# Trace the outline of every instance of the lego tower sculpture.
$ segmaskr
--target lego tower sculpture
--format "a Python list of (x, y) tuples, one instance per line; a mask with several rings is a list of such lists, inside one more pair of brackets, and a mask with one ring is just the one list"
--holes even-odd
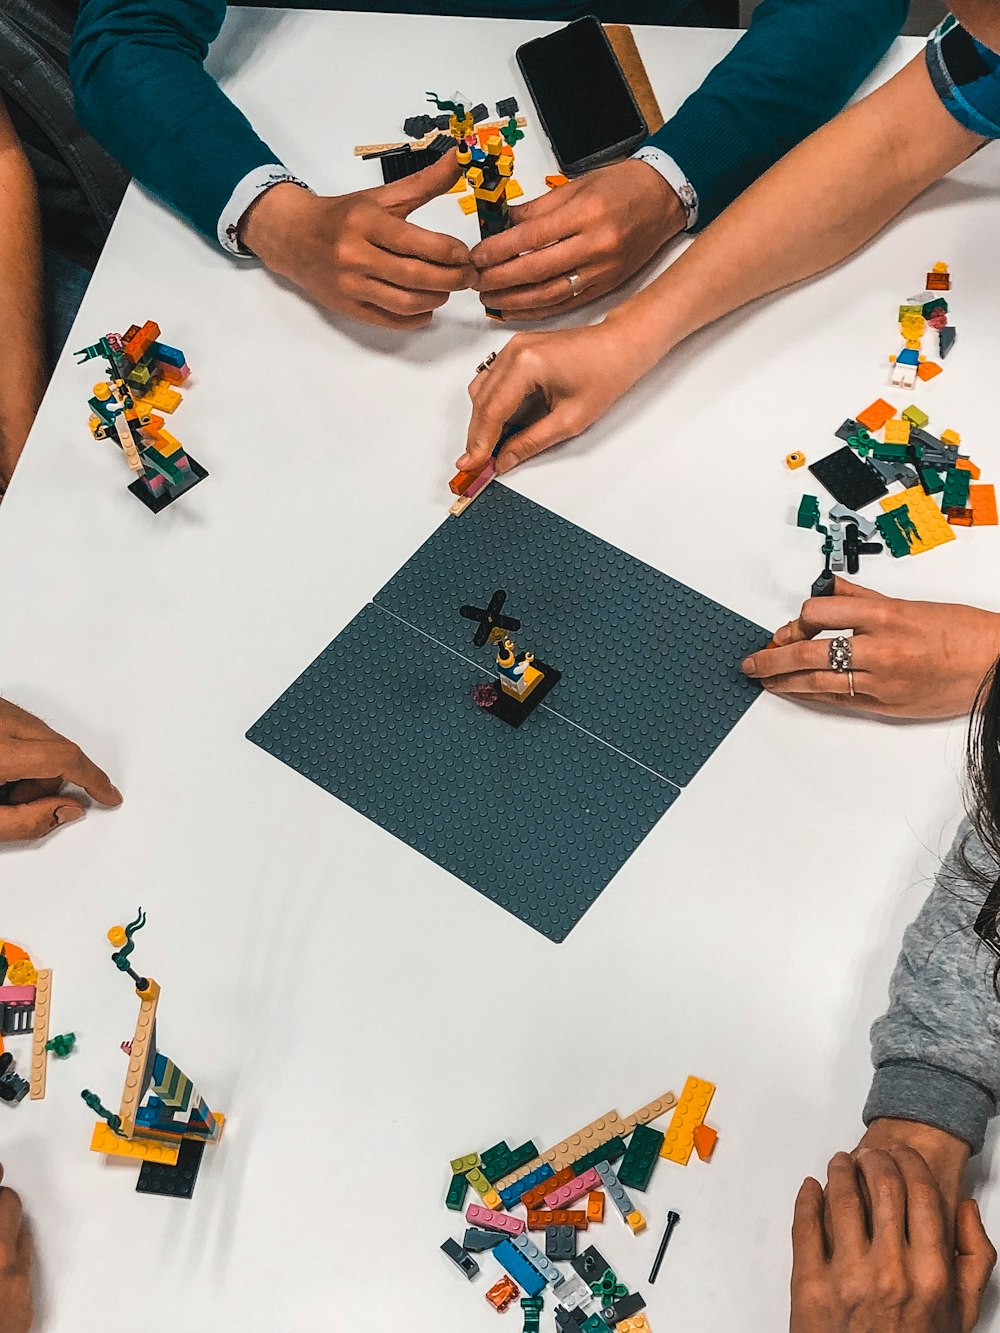
[(136, 919), (126, 926), (113, 926), (107, 936), (116, 949), (111, 961), (134, 981), (140, 1007), (133, 1038), (123, 1046), (130, 1059), (118, 1112), (109, 1111), (95, 1094), (85, 1089), (80, 1096), (101, 1117), (94, 1128), (90, 1150), (143, 1161), (136, 1192), (191, 1198), (205, 1145), (220, 1139), (226, 1118), (219, 1112), (213, 1112), (179, 1067), (157, 1048), (156, 1021), (160, 987), (154, 979), (141, 976), (130, 965), (135, 933), (145, 925), (145, 915), (140, 907)]

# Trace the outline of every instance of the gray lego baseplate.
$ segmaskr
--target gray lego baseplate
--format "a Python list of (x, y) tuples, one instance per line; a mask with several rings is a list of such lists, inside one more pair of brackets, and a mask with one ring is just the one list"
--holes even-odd
[[(563, 940), (759, 693), (738, 670), (743, 655), (767, 643), (768, 632), (496, 483), (463, 516), (451, 516), (247, 733), (248, 738), (550, 938)], [(474, 685), (495, 678), (492, 651), (472, 647), (473, 626), (457, 614), (462, 602), (484, 605), (498, 586), (507, 589), (505, 612), (523, 622), (514, 640), (562, 672), (562, 680), (518, 730), (478, 709), (471, 696)]]

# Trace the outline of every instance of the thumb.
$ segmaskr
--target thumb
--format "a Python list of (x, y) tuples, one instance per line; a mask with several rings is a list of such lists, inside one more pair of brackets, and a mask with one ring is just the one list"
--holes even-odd
[(502, 475), (537, 454), (580, 433), (586, 425), (580, 422), (574, 409), (565, 402), (554, 407), (538, 421), (512, 435), (504, 444), (497, 458), (496, 475)]
[(382, 187), (377, 187), (371, 192), (388, 211), (401, 218), (433, 199), (448, 192), (462, 173), (454, 150), (450, 150), (429, 166), (404, 179)]
[(966, 1199), (959, 1203), (956, 1214), (956, 1252), (955, 1269), (958, 1302), (963, 1333), (970, 1333), (979, 1318), (984, 1292), (997, 1260), (997, 1253), (984, 1229), (976, 1200)]
[(17, 805), (0, 807), (0, 843), (34, 840), (43, 837), (62, 825), (82, 818), (86, 811), (80, 802), (64, 795), (59, 795), (26, 802)]

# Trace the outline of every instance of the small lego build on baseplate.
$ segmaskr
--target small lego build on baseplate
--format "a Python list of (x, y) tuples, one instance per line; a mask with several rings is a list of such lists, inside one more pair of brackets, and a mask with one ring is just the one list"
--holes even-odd
[(518, 727), (562, 677), (560, 672), (540, 661), (530, 652), (518, 652), (509, 632), (520, 630), (521, 622), (501, 614), (506, 597), (505, 590), (495, 590), (486, 609), (464, 604), (458, 610), (463, 618), (479, 622), (472, 642), (476, 648), (489, 644), (496, 647), (497, 680), (493, 685), (481, 683), (475, 687), (473, 697), (478, 707), (495, 715), (513, 727)]
[(182, 352), (159, 341), (159, 327), (154, 321), (148, 321), (141, 327), (132, 324), (125, 334), (109, 333), (94, 344), (75, 352), (79, 364), (98, 357), (107, 361), (108, 381), (94, 385), (89, 426), (95, 439), (115, 438), (136, 478), (128, 489), (156, 514), (207, 476), (207, 471), (185, 452), (177, 439), (164, 428), (162, 413), (172, 413), (183, 398), (175, 386), (184, 383), (190, 372)]
[(181, 1070), (157, 1048), (156, 1025), (160, 988), (155, 980), (140, 975), (132, 968), (131, 957), (135, 947), (134, 935), (147, 923), (142, 908), (127, 926), (113, 926), (107, 935), (115, 950), (111, 957), (115, 966), (133, 980), (140, 1008), (132, 1040), (122, 1046), (130, 1058), (118, 1112), (113, 1112), (103, 1106), (97, 1095), (86, 1089), (80, 1094), (87, 1105), (101, 1117), (94, 1126), (90, 1150), (142, 1161), (136, 1191), (141, 1192), (191, 1199), (205, 1145), (220, 1140), (226, 1118), (219, 1112), (213, 1112)]

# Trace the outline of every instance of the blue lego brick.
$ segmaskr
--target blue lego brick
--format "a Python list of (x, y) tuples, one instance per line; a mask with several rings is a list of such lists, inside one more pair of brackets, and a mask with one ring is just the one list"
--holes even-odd
[(522, 1255), (509, 1240), (504, 1240), (493, 1250), (493, 1254), (501, 1265), (529, 1297), (539, 1294), (546, 1287), (546, 1279)]
[[(457, 614), (461, 602), (483, 605), (498, 586), (508, 591), (505, 612), (523, 622), (516, 643), (562, 672), (562, 678), (526, 727), (534, 736), (539, 713), (555, 712), (678, 786), (688, 783), (761, 692), (738, 668), (742, 658), (767, 644), (771, 633), (496, 482), (461, 516), (449, 517), (373, 599), (375, 603), (492, 674), (492, 653), (472, 647), (473, 626)], [(488, 718), (490, 746), (498, 727)], [(470, 689), (477, 676), (469, 667)]]
[[(519, 730), (482, 715), (469, 696), (472, 684), (488, 675), (374, 605), (368, 605), (247, 734), (248, 738), (554, 941), (561, 941), (680, 793), (678, 788), (541, 706)], [(503, 874), (497, 874), (497, 851), (502, 852)]]
[(510, 1209), (518, 1203), (524, 1194), (555, 1174), (552, 1167), (546, 1163), (529, 1172), (525, 1176), (499, 1191), (501, 1199), (505, 1209)]
[(156, 341), (151, 346), (147, 355), (147, 359), (161, 361), (178, 369), (182, 369), (186, 363), (184, 353), (180, 350), (162, 342)]

